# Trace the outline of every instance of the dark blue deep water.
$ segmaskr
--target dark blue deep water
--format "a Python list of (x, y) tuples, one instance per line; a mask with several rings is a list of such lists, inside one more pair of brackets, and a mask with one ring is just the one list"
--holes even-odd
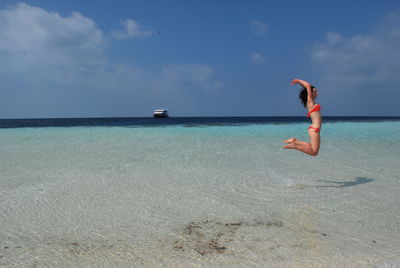
[[(176, 117), (164, 118), (142, 117), (105, 118), (61, 118), (39, 119), (0, 119), (0, 128), (42, 127), (65, 127), (88, 126), (118, 126), (141, 127), (154, 127), (176, 125), (181, 125), (189, 127), (208, 126), (214, 126), (256, 124), (285, 124), (300, 123), (310, 121), (310, 120), (302, 116), (297, 117)], [(400, 121), (400, 117), (356, 117), (352, 116), (340, 117), (335, 116), (327, 117), (323, 117), (324, 122), (367, 122), (390, 121)]]

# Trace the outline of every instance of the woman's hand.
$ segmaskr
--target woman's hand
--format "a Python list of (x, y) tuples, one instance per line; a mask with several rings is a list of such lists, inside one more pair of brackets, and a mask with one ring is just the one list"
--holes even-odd
[(303, 80), (297, 79), (293, 79), (291, 83), (289, 84), (291, 85), (300, 84), (305, 88), (311, 88), (309, 83)]
[(301, 80), (297, 79), (293, 79), (291, 83), (290, 84), (290, 85), (294, 85), (300, 83)]

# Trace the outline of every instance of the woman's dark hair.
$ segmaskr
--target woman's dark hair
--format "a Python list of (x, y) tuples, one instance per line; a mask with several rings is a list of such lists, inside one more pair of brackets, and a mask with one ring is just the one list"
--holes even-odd
[[(306, 107), (308, 98), (308, 93), (306, 88), (304, 87), (302, 87), (302, 89), (299, 94), (299, 97), (304, 107)], [(311, 86), (311, 90), (313, 90), (315, 87), (311, 85), (309, 86)]]

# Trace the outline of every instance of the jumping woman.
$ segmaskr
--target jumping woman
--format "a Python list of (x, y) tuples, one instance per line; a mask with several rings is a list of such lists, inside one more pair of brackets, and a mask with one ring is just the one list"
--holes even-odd
[(310, 117), (312, 122), (308, 129), (308, 133), (310, 137), (310, 143), (300, 141), (295, 138), (291, 138), (284, 141), (289, 144), (283, 147), (285, 149), (295, 149), (315, 157), (318, 154), (320, 146), (320, 133), (322, 122), (321, 114), (320, 112), (321, 106), (315, 103), (315, 100), (318, 94), (316, 88), (307, 82), (299, 79), (293, 79), (290, 85), (300, 84), (303, 88), (300, 93), (299, 97), (301, 101), (304, 106), (308, 111), (307, 118)]

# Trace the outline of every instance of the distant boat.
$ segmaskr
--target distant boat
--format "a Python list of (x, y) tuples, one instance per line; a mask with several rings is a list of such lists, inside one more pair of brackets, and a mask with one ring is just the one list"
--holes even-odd
[(156, 109), (155, 111), (154, 109), (153, 116), (153, 117), (160, 118), (166, 118), (170, 117), (168, 115), (168, 111), (164, 109)]

